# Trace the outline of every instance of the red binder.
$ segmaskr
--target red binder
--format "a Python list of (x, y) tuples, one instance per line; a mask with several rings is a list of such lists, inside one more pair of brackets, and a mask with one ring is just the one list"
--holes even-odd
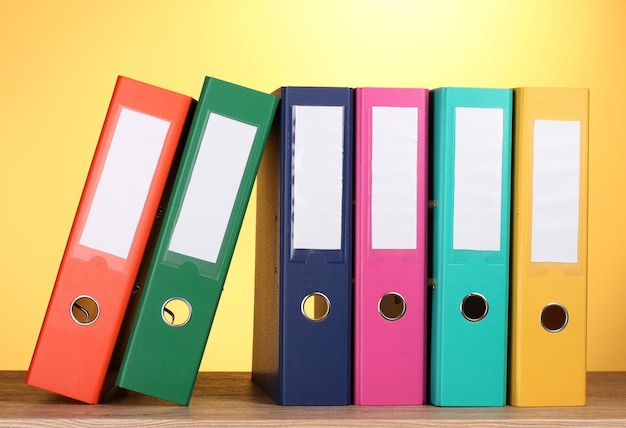
[(26, 379), (28, 384), (88, 403), (96, 404), (102, 395), (105, 378), (114, 347), (169, 172), (193, 102), (193, 98), (120, 76), (117, 81), (79, 204)]

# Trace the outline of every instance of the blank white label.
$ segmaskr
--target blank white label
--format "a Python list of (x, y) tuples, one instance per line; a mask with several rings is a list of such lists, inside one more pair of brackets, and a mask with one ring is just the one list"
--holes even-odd
[(344, 137), (343, 106), (293, 106), (293, 131), (294, 135), (293, 148), (293, 212), (292, 249), (303, 249), (334, 250), (341, 249), (342, 201), (343, 181), (343, 141)]
[(418, 145), (418, 109), (413, 107), (390, 107), (374, 106), (372, 110), (372, 171), (371, 208), (372, 222), (372, 249), (416, 249), (417, 205), (417, 167)]
[(210, 113), (179, 215), (168, 247), (170, 251), (213, 263), (217, 261), (218, 256), (254, 140), (257, 131), (257, 127), (213, 113)]
[(532, 201), (532, 229), (531, 262), (549, 262), (576, 263), (578, 259), (579, 203), (580, 149), (580, 121), (536, 120), (534, 126), (533, 186)]
[(500, 251), (501, 231), (503, 128), (504, 112), (502, 108), (465, 108), (457, 107), (455, 111), (456, 120), (455, 137), (454, 196), (453, 225), (453, 250)]
[(170, 122), (142, 113), (122, 108), (112, 137), (107, 156), (80, 240), (80, 244), (121, 258), (126, 259), (130, 250), (162, 149), (170, 126)]

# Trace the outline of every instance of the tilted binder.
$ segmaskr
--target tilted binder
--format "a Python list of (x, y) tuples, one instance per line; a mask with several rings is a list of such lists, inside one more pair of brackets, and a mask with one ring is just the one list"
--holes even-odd
[(409, 405), (424, 404), (426, 397), (426, 249), (428, 144), (428, 90), (412, 88), (357, 88), (355, 120), (355, 201), (354, 278), (354, 405)]
[(513, 92), (509, 89), (473, 88), (440, 88), (432, 91), (432, 202), (432, 293), (430, 383), (430, 401), (437, 406), (502, 406), (506, 405), (509, 298), (510, 206)]
[(269, 142), (260, 168), (257, 186), (257, 229), (255, 271), (255, 300), (252, 378), (275, 402), (285, 405), (348, 405), (352, 398), (352, 250), (353, 92), (351, 88), (283, 87), (281, 91), (280, 128)]
[(517, 406), (565, 406), (584, 405), (586, 401), (586, 328), (587, 319), (588, 125), (589, 93), (588, 89), (568, 88), (517, 88), (515, 92), (515, 133), (512, 268), (511, 333), (510, 404)]
[(97, 403), (100, 399), (114, 347), (170, 169), (190, 111), (194, 103), (193, 98), (120, 76), (117, 80), (69, 237), (26, 379), (26, 383), (88, 403)]
[(207, 76), (204, 83), (172, 190), (152, 257), (144, 261), (145, 277), (140, 284), (140, 298), (117, 378), (117, 386), (184, 405), (189, 403), (203, 354), (221, 294), (278, 101), (275, 96)]

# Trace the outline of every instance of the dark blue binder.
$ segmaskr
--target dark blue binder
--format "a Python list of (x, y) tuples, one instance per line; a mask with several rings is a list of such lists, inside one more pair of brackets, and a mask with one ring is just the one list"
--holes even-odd
[(353, 91), (349, 88), (285, 87), (281, 89), (280, 118), (268, 142), (257, 178), (257, 224), (255, 274), (255, 304), (252, 379), (277, 403), (284, 405), (351, 405), (352, 387), (352, 299)]

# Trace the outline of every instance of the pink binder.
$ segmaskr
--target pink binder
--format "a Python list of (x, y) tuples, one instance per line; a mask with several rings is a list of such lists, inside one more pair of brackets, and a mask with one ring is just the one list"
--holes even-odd
[(359, 405), (412, 405), (425, 403), (426, 381), (426, 258), (427, 182), (428, 90), (401, 88), (356, 88), (355, 141), (355, 235), (354, 404)]

